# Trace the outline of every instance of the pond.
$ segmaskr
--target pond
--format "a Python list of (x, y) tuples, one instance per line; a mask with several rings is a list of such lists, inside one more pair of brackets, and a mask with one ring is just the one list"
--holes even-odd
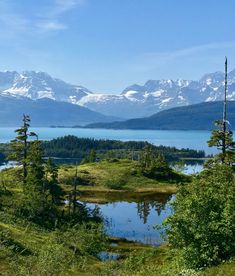
[(205, 159), (199, 160), (201, 159), (183, 159), (178, 162), (174, 162), (170, 163), (170, 166), (176, 171), (183, 173), (187, 175), (190, 175), (199, 173), (203, 171), (204, 165), (206, 161)]
[(0, 171), (6, 169), (11, 168), (16, 166), (18, 164), (14, 161), (6, 161), (2, 163), (0, 163)]
[(103, 204), (87, 203), (86, 206), (92, 209), (98, 207), (105, 220), (105, 228), (107, 233), (111, 236), (122, 238), (129, 240), (157, 246), (161, 244), (163, 240), (161, 236), (160, 230), (156, 229), (156, 225), (158, 225), (162, 223), (164, 219), (168, 217), (172, 213), (172, 209), (170, 203), (173, 200), (174, 196), (161, 194), (155, 194), (150, 197), (142, 198), (141, 201), (132, 202), (126, 201), (119, 201)]

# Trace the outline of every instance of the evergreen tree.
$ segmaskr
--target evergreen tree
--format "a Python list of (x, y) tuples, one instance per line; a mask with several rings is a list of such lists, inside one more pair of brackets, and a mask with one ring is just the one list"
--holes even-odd
[(156, 153), (151, 146), (146, 146), (142, 152), (139, 160), (141, 172), (146, 176), (158, 179), (162, 179), (169, 178), (172, 174), (172, 170), (163, 155), (159, 153), (159, 154)]
[[(25, 186), (24, 193), (22, 208), (21, 209), (23, 214), (33, 221), (42, 225), (49, 227), (54, 227), (56, 221), (58, 217), (58, 212), (57, 208), (59, 197), (57, 194), (57, 177), (56, 170), (50, 163), (50, 170), (48, 164), (45, 169), (45, 166), (43, 158), (43, 153), (41, 145), (41, 141), (36, 141), (30, 142), (30, 145), (28, 153), (28, 169)], [(51, 177), (49, 181), (46, 179), (46, 173), (49, 180), (49, 172)]]
[(73, 184), (73, 201), (72, 199), (73, 203), (73, 214), (75, 214), (77, 205), (77, 192), (78, 178), (78, 174), (77, 165), (76, 163), (76, 168)]
[(62, 188), (59, 186), (58, 177), (58, 168), (53, 161), (52, 158), (49, 158), (46, 163), (45, 166), (45, 170), (46, 186), (46, 190), (48, 190), (53, 204), (58, 205), (61, 203), (61, 198), (63, 194)]
[(93, 148), (90, 152), (89, 158), (89, 162), (93, 163), (94, 162), (96, 161), (97, 155), (95, 150)]
[(36, 140), (31, 142), (30, 143), (29, 151), (27, 159), (28, 167), (28, 171), (26, 179), (27, 186), (29, 186), (29, 183), (33, 183), (32, 185), (34, 190), (36, 190), (42, 193), (45, 192), (44, 177), (44, 163), (41, 145), (41, 141)]
[(210, 140), (208, 142), (209, 147), (217, 147), (217, 149), (221, 151), (220, 152), (219, 154), (215, 156), (215, 158), (209, 161), (210, 162), (205, 165), (209, 166), (216, 162), (225, 163), (231, 165), (235, 160), (235, 156), (234, 152), (235, 148), (235, 144), (233, 140), (233, 132), (227, 128), (229, 123), (227, 120), (227, 57), (225, 60), (225, 79), (224, 96), (223, 117), (223, 118), (224, 119), (215, 121), (215, 124), (218, 129), (213, 130), (212, 133)]
[(140, 163), (140, 164), (142, 171), (148, 170), (151, 166), (152, 161), (153, 157), (153, 153), (152, 149), (150, 145), (146, 145), (148, 146), (145, 146), (141, 152), (139, 161)]
[(215, 121), (217, 127), (218, 125), (219, 129), (212, 130), (212, 134), (210, 139), (208, 142), (209, 147), (217, 147), (218, 150), (220, 150), (220, 153), (215, 156), (207, 165), (208, 165), (214, 162), (216, 163), (219, 162), (231, 165), (235, 160), (235, 156), (234, 152), (235, 148), (235, 143), (233, 140), (233, 132), (230, 130), (225, 130), (224, 132), (223, 122), (221, 121)]
[(57, 211), (56, 205), (59, 203), (59, 198), (61, 194), (61, 190), (59, 187), (57, 178), (58, 174), (57, 169), (50, 160), (46, 167), (44, 163), (43, 156), (42, 144), (40, 140), (29, 141), (29, 137), (37, 137), (37, 134), (29, 131), (30, 123), (30, 117), (24, 114), (23, 121), (23, 126), (15, 131), (17, 134), (16, 139), (11, 142), (11, 147), (12, 153), (9, 157), (9, 159), (15, 160), (22, 165), (23, 175), (23, 197), (18, 210), (21, 214), (36, 222), (42, 224), (53, 225), (56, 219)]
[(38, 221), (40, 217), (43, 216), (46, 204), (46, 196), (44, 184), (44, 171), (41, 146), (41, 141), (34, 141), (30, 143), (28, 150), (27, 163), (27, 175), (23, 191), (24, 195), (23, 199), (22, 210), (23, 214), (34, 220), (37, 219)]
[(33, 132), (29, 132), (30, 122), (30, 118), (29, 116), (24, 114), (23, 117), (23, 125), (19, 128), (14, 131), (18, 134), (17, 135), (15, 139), (11, 141), (11, 153), (8, 158), (9, 159), (17, 161), (21, 166), (22, 164), (23, 174), (23, 180), (24, 184), (26, 182), (27, 172), (27, 161), (29, 145), (29, 140), (28, 142), (29, 137), (37, 137), (37, 135)]

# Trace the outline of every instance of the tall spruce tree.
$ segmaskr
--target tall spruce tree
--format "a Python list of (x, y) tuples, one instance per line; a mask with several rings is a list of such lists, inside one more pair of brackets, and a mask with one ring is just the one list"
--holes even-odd
[(58, 171), (50, 159), (46, 166), (43, 157), (42, 143), (38, 139), (34, 140), (28, 138), (33, 137), (38, 138), (37, 134), (29, 131), (30, 123), (30, 119), (28, 115), (23, 115), (23, 125), (15, 131), (17, 135), (15, 139), (11, 141), (11, 154), (8, 159), (16, 160), (22, 166), (23, 186), (23, 197), (18, 210), (22, 214), (35, 222), (52, 227), (57, 219), (57, 206), (59, 203), (59, 198), (61, 194), (61, 190), (58, 184)]
[(212, 129), (212, 134), (210, 139), (208, 142), (209, 147), (217, 147), (217, 149), (221, 152), (217, 155), (216, 155), (214, 159), (210, 161), (207, 165), (212, 163), (216, 161), (217, 162), (225, 163), (230, 165), (234, 162), (235, 158), (234, 149), (235, 151), (235, 144), (233, 140), (233, 133), (229, 128), (229, 123), (227, 119), (227, 67), (228, 63), (227, 62), (227, 58), (225, 58), (225, 71), (224, 92), (223, 117), (222, 120), (216, 120), (214, 125), (218, 128), (213, 130)]
[(59, 205), (61, 202), (61, 198), (63, 194), (63, 190), (62, 189), (59, 185), (58, 178), (58, 168), (53, 161), (52, 158), (49, 158), (45, 164), (45, 174), (46, 186), (44, 187), (44, 191), (48, 190), (49, 192), (52, 203), (52, 204)]
[(27, 163), (27, 175), (25, 181), (23, 192), (23, 199), (22, 210), (23, 214), (27, 216), (34, 221), (39, 222), (44, 215), (44, 213), (46, 206), (46, 192), (44, 188), (45, 179), (44, 178), (44, 170), (42, 154), (41, 145), (41, 141), (31, 141), (28, 148)]
[(13, 160), (17, 161), (19, 165), (22, 165), (23, 175), (23, 182), (26, 183), (27, 171), (27, 161), (29, 146), (29, 137), (37, 137), (37, 135), (33, 132), (29, 132), (30, 122), (30, 118), (29, 116), (24, 114), (23, 117), (23, 125), (19, 128), (15, 130), (16, 134), (17, 134), (15, 139), (11, 141), (11, 153), (8, 158), (12, 160)]
[(21, 209), (24, 215), (25, 215), (33, 221), (42, 225), (49, 227), (54, 227), (56, 222), (58, 218), (58, 210), (57, 206), (60, 202), (60, 195), (57, 194), (61, 191), (58, 185), (57, 175), (57, 169), (51, 163), (46, 165), (43, 158), (43, 153), (41, 143), (42, 142), (37, 140), (35, 141), (31, 141), (29, 145), (27, 162), (28, 166), (27, 176), (26, 178), (22, 208)]

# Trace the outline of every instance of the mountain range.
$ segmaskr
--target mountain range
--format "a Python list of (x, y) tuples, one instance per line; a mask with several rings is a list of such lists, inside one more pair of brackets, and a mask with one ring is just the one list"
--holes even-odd
[(90, 110), (84, 107), (64, 102), (55, 101), (47, 98), (44, 98), (36, 100), (32, 100), (28, 98), (22, 97), (18, 97), (0, 96), (0, 126), (17, 126), (21, 124), (23, 114), (27, 114), (30, 115), (32, 126), (63, 126), (84, 125), (93, 122), (93, 123), (103, 121), (112, 121), (116, 118), (112, 117), (108, 117), (104, 115)]
[[(121, 121), (108, 123), (98, 123), (90, 124), (85, 127), (90, 128), (95, 128), (118, 129), (134, 129), (157, 130), (210, 130), (215, 128), (214, 121), (217, 120), (221, 120), (223, 115), (223, 104), (222, 100), (217, 102), (209, 102), (186, 106), (173, 108), (159, 112), (151, 116), (147, 117), (134, 119), (130, 119), (125, 121)], [(228, 101), (227, 104), (227, 112), (229, 124), (229, 129), (235, 129), (235, 101)]]
[[(75, 120), (67, 124), (70, 125), (76, 121), (76, 125), (87, 123), (92, 123), (100, 121), (104, 122), (111, 121), (118, 118), (121, 120), (132, 118), (147, 117), (160, 111), (175, 107), (191, 105), (203, 102), (213, 102), (223, 100), (224, 84), (224, 73), (218, 72), (204, 75), (199, 81), (178, 79), (179, 80), (149, 80), (143, 85), (134, 84), (126, 88), (119, 95), (95, 93), (84, 87), (77, 85), (73, 85), (51, 76), (44, 72), (26, 71), (19, 73), (15, 71), (0, 72), (0, 96), (2, 100), (0, 102), (0, 109), (2, 109), (2, 104), (6, 102), (10, 99), (19, 100), (28, 104), (29, 100), (36, 101), (36, 104), (30, 102), (32, 106), (36, 107), (43, 99), (51, 99), (47, 101), (48, 110), (50, 105), (60, 102), (71, 104), (80, 108), (85, 108), (86, 112), (90, 113), (89, 117), (83, 118), (83, 114), (76, 113)], [(235, 100), (235, 70), (228, 73), (228, 100)], [(63, 121), (57, 121), (55, 125), (61, 125)], [(60, 114), (60, 116), (68, 116), (67, 112), (66, 114)], [(64, 119), (63, 123), (69, 122)], [(60, 112), (59, 109), (54, 112)]]

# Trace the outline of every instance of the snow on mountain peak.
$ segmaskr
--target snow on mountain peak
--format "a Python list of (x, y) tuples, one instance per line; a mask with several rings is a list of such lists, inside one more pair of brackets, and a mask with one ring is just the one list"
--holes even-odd
[[(84, 87), (67, 83), (59, 79), (55, 78), (44, 72), (26, 71), (19, 73), (15, 71), (5, 71), (0, 73), (0, 94), (13, 97), (26, 97), (35, 100), (45, 98), (49, 98), (58, 101), (63, 101), (83, 106), (103, 114), (126, 118), (148, 116), (161, 110), (178, 106), (186, 105), (209, 101), (217, 101), (223, 99), (224, 83), (224, 74), (221, 72), (206, 74), (198, 81), (181, 79), (173, 80), (169, 79), (155, 80), (149, 80), (143, 85), (134, 84), (126, 88), (122, 93), (118, 95), (94, 93)], [(228, 73), (228, 100), (235, 100), (235, 70)]]
[(44, 72), (28, 71), (23, 71), (22, 73), (12, 72), (6, 71), (8, 72), (0, 72), (0, 90), (2, 94), (16, 96), (14, 97), (22, 96), (27, 97), (34, 100), (44, 98), (49, 98), (54, 100), (74, 102), (74, 98), (76, 98), (76, 101), (90, 93), (92, 93), (87, 89), (82, 87), (69, 84), (61, 80), (52, 77), (48, 74)]

